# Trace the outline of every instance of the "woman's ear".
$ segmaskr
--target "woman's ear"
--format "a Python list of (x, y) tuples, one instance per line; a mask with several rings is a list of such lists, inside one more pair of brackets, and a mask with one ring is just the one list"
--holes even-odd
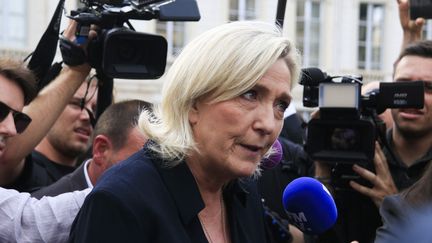
[(197, 102), (194, 102), (192, 105), (190, 110), (189, 111), (188, 118), (189, 116), (189, 123), (192, 125), (196, 124), (198, 122), (199, 118), (199, 110), (197, 104)]

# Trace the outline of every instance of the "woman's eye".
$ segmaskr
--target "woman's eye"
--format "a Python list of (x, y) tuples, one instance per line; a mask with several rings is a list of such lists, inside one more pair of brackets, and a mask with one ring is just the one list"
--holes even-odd
[(286, 108), (287, 109), (289, 105), (289, 103), (285, 101), (279, 101), (276, 106), (277, 106), (277, 107), (280, 111), (285, 112)]
[(246, 92), (241, 96), (244, 97), (245, 99), (252, 100), (256, 100), (258, 95), (256, 91), (254, 90), (250, 90)]

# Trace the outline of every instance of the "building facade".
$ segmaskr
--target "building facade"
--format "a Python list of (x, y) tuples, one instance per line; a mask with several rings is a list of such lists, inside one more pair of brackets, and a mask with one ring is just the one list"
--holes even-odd
[[(283, 30), (286, 35), (291, 37), (301, 51), (303, 67), (317, 67), (333, 75), (362, 75), (365, 82), (372, 80), (392, 81), (392, 65), (400, 50), (402, 38), (402, 32), (399, 21), (397, 1), (379, 0), (287, 0), (286, 4)], [(197, 0), (202, 20), (198, 22), (163, 22), (155, 20), (147, 21), (131, 21), (135, 28), (139, 31), (162, 34), (168, 41), (168, 61), (167, 70), (183, 46), (196, 36), (210, 28), (231, 21), (256, 19), (274, 23), (278, 4), (278, 0)], [(0, 55), (5, 56), (13, 56), (19, 58), (25, 58), (35, 47), (49, 22), (57, 4), (58, 0), (12, 0), (0, 0)], [(160, 92), (164, 77), (156, 80), (115, 80), (115, 90), (116, 100), (122, 100), (132, 98), (139, 98), (158, 103), (160, 99)], [(294, 91), (294, 100), (296, 107), (301, 108), (302, 87), (298, 85)], [(76, 8), (80, 3), (76, 0), (66, 0), (65, 14)], [(432, 34), (432, 26), (429, 22), (425, 29), (425, 37), (430, 38)], [(64, 16), (62, 24), (63, 27), (67, 21)]]

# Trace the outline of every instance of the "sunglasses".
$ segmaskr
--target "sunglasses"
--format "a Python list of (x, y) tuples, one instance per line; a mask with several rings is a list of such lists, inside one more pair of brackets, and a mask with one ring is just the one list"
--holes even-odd
[(27, 115), (21, 112), (15, 110), (11, 108), (7, 105), (2, 102), (0, 102), (0, 122), (3, 122), (5, 118), (9, 115), (10, 112), (12, 112), (13, 117), (17, 133), (22, 133), (27, 127), (30, 123), (31, 122), (31, 118)]

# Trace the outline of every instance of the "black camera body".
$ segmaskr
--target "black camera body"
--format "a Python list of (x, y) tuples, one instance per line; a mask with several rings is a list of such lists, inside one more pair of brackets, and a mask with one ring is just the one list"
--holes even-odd
[(164, 21), (198, 21), (200, 17), (197, 5), (195, 0), (179, 0), (175, 1), (147, 0), (81, 0), (85, 7), (72, 11), (70, 17), (78, 22), (78, 27), (76, 35), (78, 44), (82, 43), (86, 40), (91, 25), (96, 25), (98, 28), (98, 34), (96, 38), (89, 42), (87, 55), (88, 61), (93, 68), (100, 71), (109, 78), (142, 79), (156, 79), (163, 75), (165, 70), (167, 54), (167, 42), (163, 36), (144, 33), (135, 31), (129, 21), (130, 19), (139, 20), (145, 20), (158, 19)]
[[(308, 124), (307, 135), (305, 150), (314, 160), (331, 164), (351, 164), (355, 163), (366, 164), (373, 161), (378, 128), (376, 116), (388, 108), (422, 108), (424, 103), (424, 85), (422, 81), (381, 83), (379, 91), (366, 96), (361, 96), (362, 77), (351, 76), (333, 77), (327, 75), (317, 68), (302, 69), (302, 77), (300, 83), (304, 86), (303, 105), (307, 107), (319, 107), (319, 118), (312, 119)], [(337, 78), (341, 78), (340, 82), (336, 82)]]
[(410, 3), (410, 17), (413, 21), (414, 19), (422, 17), (420, 18), (431, 19), (432, 17), (432, 0), (410, 0), (409, 5)]

